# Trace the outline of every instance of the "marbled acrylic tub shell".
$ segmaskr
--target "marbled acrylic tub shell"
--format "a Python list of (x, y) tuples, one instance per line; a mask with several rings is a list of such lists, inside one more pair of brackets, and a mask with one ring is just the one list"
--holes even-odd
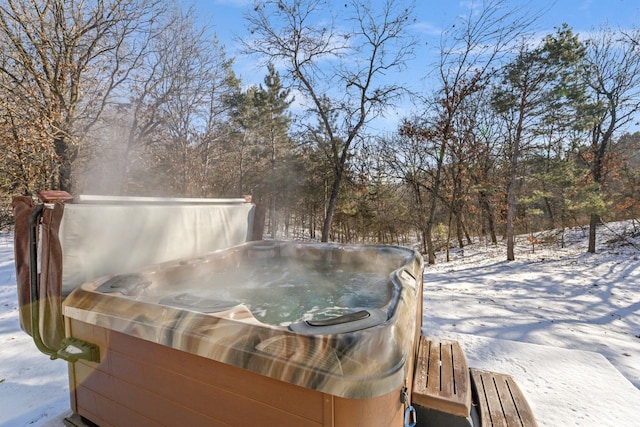
[[(63, 303), (64, 315), (69, 318), (237, 367), (286, 382), (340, 397), (362, 399), (381, 396), (405, 384), (420, 328), (422, 284), (423, 261), (418, 253), (410, 249), (392, 246), (367, 246), (281, 242), (251, 242), (198, 257), (159, 264), (135, 272), (102, 278), (82, 285), (70, 294)], [(186, 292), (181, 283), (196, 283), (201, 279), (203, 287), (219, 287), (224, 295), (224, 288), (238, 286), (234, 282), (210, 284), (211, 272), (232, 270), (250, 271), (257, 263), (313, 263), (322, 265), (339, 275), (342, 270), (384, 275), (386, 279), (383, 292), (386, 296), (384, 304), (374, 307), (355, 307), (352, 312), (336, 318), (307, 319), (286, 325), (273, 325), (258, 321), (245, 302), (223, 298), (195, 297)]]

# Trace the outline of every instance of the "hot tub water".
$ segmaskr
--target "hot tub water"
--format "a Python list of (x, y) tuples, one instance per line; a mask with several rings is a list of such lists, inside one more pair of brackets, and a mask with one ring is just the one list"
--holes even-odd
[[(337, 268), (323, 261), (293, 261), (285, 259), (277, 260), (253, 260), (249, 269), (242, 265), (236, 265), (195, 277), (173, 281), (170, 287), (149, 285), (153, 280), (152, 274), (128, 280), (142, 285), (138, 288), (134, 286), (127, 293), (129, 297), (137, 299), (156, 299), (162, 304), (204, 310), (218, 311), (222, 308), (243, 303), (260, 322), (276, 326), (285, 326), (307, 320), (321, 320), (373, 308), (382, 308), (389, 300), (393, 291), (390, 284), (388, 272), (367, 272), (346, 270), (343, 265)], [(214, 304), (213, 301), (224, 302), (222, 306)], [(111, 280), (127, 281), (117, 277)]]

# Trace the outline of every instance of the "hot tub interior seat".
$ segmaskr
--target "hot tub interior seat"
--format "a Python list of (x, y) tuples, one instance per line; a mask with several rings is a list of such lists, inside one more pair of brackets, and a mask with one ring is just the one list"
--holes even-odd
[(138, 293), (151, 284), (151, 281), (147, 279), (143, 276), (138, 274), (125, 274), (115, 276), (100, 285), (96, 290), (97, 292), (108, 293), (117, 292), (128, 296), (134, 292)]
[[(187, 293), (179, 293), (174, 295), (170, 295), (159, 300), (158, 304), (179, 308), (198, 311), (204, 313), (214, 313), (228, 310), (240, 304), (238, 301), (229, 301), (210, 298), (204, 298)], [(96, 292), (107, 293), (118, 293), (127, 296), (142, 295), (147, 287), (152, 284), (151, 280), (143, 275), (139, 274), (126, 274), (122, 275), (117, 275), (109, 279), (96, 288)]]
[(187, 293), (182, 293), (177, 295), (166, 297), (160, 300), (159, 299), (159, 304), (180, 308), (198, 311), (204, 313), (213, 313), (225, 311), (237, 306), (241, 303), (237, 301), (231, 301), (219, 300), (208, 298), (203, 298), (191, 295)]

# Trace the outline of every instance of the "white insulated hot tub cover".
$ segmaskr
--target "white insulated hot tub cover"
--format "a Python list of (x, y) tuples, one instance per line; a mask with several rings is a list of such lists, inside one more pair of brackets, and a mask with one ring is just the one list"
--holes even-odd
[(144, 266), (180, 258), (191, 257), (242, 243), (249, 240), (252, 227), (254, 206), (243, 199), (211, 199), (77, 196), (73, 203), (65, 205), (59, 234), (63, 257), (62, 294), (67, 295), (80, 284), (105, 275), (128, 272)]

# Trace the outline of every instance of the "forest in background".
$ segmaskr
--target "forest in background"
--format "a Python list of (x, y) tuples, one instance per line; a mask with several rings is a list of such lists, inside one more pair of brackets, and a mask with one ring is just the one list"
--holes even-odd
[[(415, 244), (433, 264), (435, 252), (452, 244), (463, 247), (477, 236), (492, 244), (507, 242), (507, 259), (513, 259), (514, 234), (530, 233), (533, 241), (562, 238), (559, 234), (541, 236), (538, 231), (588, 225), (593, 237), (589, 250), (595, 252), (595, 227), (603, 221), (637, 218), (640, 205), (640, 134), (637, 121), (640, 104), (640, 30), (602, 28), (582, 36), (566, 25), (540, 38), (531, 29), (539, 15), (506, 8), (503, 0), (491, 0), (442, 35), (439, 62), (433, 68), (416, 62), (413, 47), (420, 42), (410, 30), (415, 20), (410, 2), (350, 0), (328, 21), (325, 0), (261, 1), (247, 11), (244, 51), (265, 66), (262, 84), (246, 86), (236, 75), (224, 48), (195, 18), (193, 9), (159, 0), (2, 0), (0, 4), (0, 132), (1, 227), (11, 226), (11, 196), (58, 188), (76, 194), (195, 197), (236, 197), (250, 194), (257, 207), (256, 221), (269, 237), (364, 243)], [(411, 93), (402, 81), (403, 69), (421, 66), (432, 82), (430, 93)], [(374, 132), (372, 124), (403, 104), (413, 112), (393, 129)]]

